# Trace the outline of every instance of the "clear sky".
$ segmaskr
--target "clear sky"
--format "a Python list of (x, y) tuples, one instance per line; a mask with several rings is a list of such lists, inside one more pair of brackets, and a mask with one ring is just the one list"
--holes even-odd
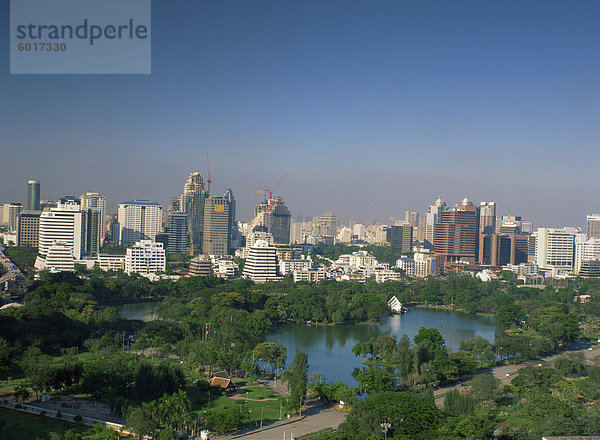
[(179, 193), (190, 171), (206, 172), (206, 153), (210, 154), (213, 195), (232, 187), (237, 200), (239, 217), (249, 219), (255, 195), (247, 190), (274, 185), (287, 170), (289, 174), (276, 191), (285, 199), (293, 215), (315, 215), (332, 210), (343, 220), (400, 218), (406, 209), (422, 212), (440, 195), (451, 205), (468, 195), (473, 201), (496, 200), (499, 215), (510, 212), (534, 221), (535, 226), (584, 225), (586, 214), (600, 210), (600, 1), (562, 1), (292, 0), (154, 0), (152, 11), (152, 75), (9, 75), (9, 0), (0, 0), (0, 202), (25, 201), (27, 179), (40, 179), (43, 200), (92, 190), (105, 194), (115, 208), (120, 201), (143, 197), (165, 203)]

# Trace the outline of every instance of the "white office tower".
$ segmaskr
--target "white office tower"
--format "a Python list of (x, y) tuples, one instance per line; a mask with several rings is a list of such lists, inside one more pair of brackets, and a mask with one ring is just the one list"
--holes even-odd
[(586, 222), (586, 230), (587, 238), (600, 238), (600, 214), (591, 214), (587, 215)]
[(243, 275), (246, 277), (251, 279), (255, 282), (261, 283), (273, 280), (279, 280), (283, 277), (278, 276), (278, 265), (277, 261), (276, 248), (264, 240), (258, 240), (250, 247), (244, 267)]
[(430, 205), (428, 213), (425, 216), (425, 234), (424, 241), (425, 247), (429, 249), (433, 249), (434, 235), (434, 227), (441, 217), (441, 212), (448, 208), (440, 195), (433, 205)]
[(47, 265), (45, 260), (47, 259), (49, 250), (56, 242), (60, 242), (64, 246), (70, 248), (72, 253), (72, 258), (79, 260), (81, 258), (85, 243), (85, 231), (83, 227), (83, 216), (79, 205), (74, 201), (67, 201), (63, 203), (59, 203), (56, 207), (44, 212), (40, 215), (39, 232), (39, 254), (34, 267), (41, 270), (45, 269)]
[(17, 230), (19, 214), (22, 212), (22, 203), (7, 203), (3, 205), (0, 205), (0, 209), (2, 212), (2, 219), (1, 224), (7, 226), (12, 232)]
[(297, 222), (291, 221), (290, 226), (290, 243), (295, 244), (303, 243), (304, 242), (303, 237), (303, 230), (302, 226), (303, 226), (302, 222)]
[(73, 253), (73, 249), (69, 244), (58, 241), (56, 241), (48, 248), (45, 261), (44, 262), (45, 267), (43, 268), (50, 272), (55, 273), (63, 271), (75, 272)]
[(554, 269), (568, 271), (572, 271), (574, 267), (575, 241), (575, 232), (568, 228), (559, 229), (557, 228), (538, 228), (537, 232), (536, 247), (536, 263), (540, 269)]
[(582, 264), (587, 261), (600, 260), (600, 238), (593, 237), (587, 240), (586, 234), (578, 233), (575, 238), (575, 254), (574, 273), (577, 274), (580, 272)]
[(88, 237), (88, 246), (92, 255), (96, 255), (102, 246), (104, 241), (104, 230), (106, 210), (106, 197), (94, 192), (88, 192), (80, 196), (81, 210), (88, 213), (87, 226), (86, 226)]
[(495, 202), (480, 202), (480, 234), (492, 234), (496, 232), (496, 207)]
[(125, 259), (125, 272), (128, 274), (134, 273), (143, 274), (153, 274), (166, 271), (166, 254), (162, 243), (154, 242), (150, 240), (142, 240), (137, 242), (131, 247), (127, 249)]
[(146, 200), (137, 200), (120, 203), (118, 210), (118, 219), (120, 231), (120, 244), (124, 247), (135, 243), (141, 240), (149, 240), (154, 241), (161, 228), (162, 220), (162, 207), (159, 203)]

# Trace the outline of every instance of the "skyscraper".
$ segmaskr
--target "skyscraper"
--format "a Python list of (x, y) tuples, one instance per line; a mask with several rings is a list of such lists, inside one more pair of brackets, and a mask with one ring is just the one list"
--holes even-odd
[(425, 227), (424, 242), (425, 248), (430, 249), (434, 249), (434, 229), (435, 223), (439, 221), (442, 211), (448, 207), (440, 195), (433, 205), (430, 205), (428, 212), (425, 217)]
[(162, 220), (162, 207), (159, 203), (146, 200), (139, 200), (137, 199), (119, 204), (118, 213), (120, 244), (124, 247), (131, 245), (141, 240), (155, 240), (156, 236), (160, 231)]
[(291, 214), (285, 203), (281, 197), (277, 196), (272, 202), (269, 232), (272, 233), (275, 244), (290, 244), (290, 228)]
[(600, 214), (591, 214), (587, 215), (586, 222), (586, 232), (587, 238), (600, 238)]
[(536, 251), (536, 262), (540, 269), (559, 269), (572, 270), (574, 267), (575, 243), (575, 234), (565, 228), (561, 229), (555, 228), (537, 228)]
[[(404, 222), (414, 227), (418, 227), (419, 217), (419, 213), (414, 211), (405, 211), (405, 217)], [(390, 224), (394, 225), (394, 222), (390, 222)]]
[(184, 186), (184, 190), (182, 196), (181, 208), (188, 217), (188, 229), (190, 237), (190, 243), (192, 254), (195, 255), (202, 253), (203, 245), (204, 209), (205, 199), (208, 195), (206, 191), (203, 178), (199, 171), (195, 171), (190, 174)]
[(223, 197), (209, 197), (205, 199), (204, 213), (203, 248), (203, 254), (214, 255), (227, 255), (230, 250), (231, 231), (230, 228), (230, 201)]
[(434, 247), (436, 256), (440, 263), (451, 262), (461, 262), (476, 263), (478, 256), (479, 234), (479, 208), (473, 205), (466, 195), (465, 198), (451, 210), (444, 210), (441, 214), (439, 222), (435, 223), (434, 232)]
[(39, 227), (41, 211), (24, 211), (19, 214), (18, 220), (17, 237), (17, 246), (24, 247), (39, 247)]
[(483, 202), (483, 200), (480, 204), (480, 234), (492, 234), (496, 232), (496, 206), (495, 202)]
[(73, 258), (79, 260), (85, 250), (85, 231), (81, 209), (79, 204), (73, 201), (68, 201), (64, 203), (59, 203), (56, 207), (44, 212), (40, 215), (39, 230), (39, 254), (35, 264), (36, 269), (46, 269), (46, 261), (50, 248), (58, 242), (61, 244), (56, 249), (59, 254), (63, 256), (65, 248), (70, 248)]
[(2, 224), (7, 226), (12, 231), (16, 231), (18, 227), (18, 219), (19, 215), (22, 211), (22, 203), (6, 203), (0, 207), (3, 211), (2, 220), (3, 218)]
[(167, 213), (166, 230), (168, 234), (168, 239), (167, 252), (175, 254), (186, 254), (188, 242), (187, 237), (187, 217), (185, 214)]
[(411, 252), (412, 248), (413, 234), (413, 227), (408, 224), (403, 225), (395, 225), (390, 227), (387, 231), (387, 242), (389, 242), (392, 251), (397, 252), (402, 252), (404, 253)]
[(86, 217), (85, 221), (86, 225), (87, 243), (88, 253), (91, 255), (97, 255), (99, 252), (104, 242), (105, 229), (106, 197), (94, 192), (88, 192), (80, 196), (80, 203), (82, 211)]
[(337, 218), (333, 212), (325, 212), (320, 216), (312, 220), (316, 222), (315, 223), (316, 232), (314, 229), (313, 231), (313, 235), (328, 236), (335, 237), (337, 234)]
[(36, 180), (28, 180), (27, 201), (27, 211), (40, 211), (40, 182)]
[(243, 275), (251, 279), (256, 282), (265, 282), (271, 280), (277, 280), (281, 279), (278, 273), (278, 265), (276, 252), (276, 248), (272, 246), (266, 241), (262, 240), (258, 240), (250, 247), (246, 261), (244, 266)]

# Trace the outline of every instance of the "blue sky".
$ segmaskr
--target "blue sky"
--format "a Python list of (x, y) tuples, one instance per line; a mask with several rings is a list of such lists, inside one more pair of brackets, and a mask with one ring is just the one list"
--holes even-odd
[(154, 199), (164, 204), (181, 190), (189, 172), (206, 170), (206, 153), (210, 156), (214, 195), (232, 187), (241, 219), (250, 217), (254, 194), (245, 190), (274, 185), (286, 171), (290, 172), (277, 191), (287, 202), (292, 214), (314, 215), (333, 210), (340, 218), (364, 220), (402, 217), (405, 210), (425, 211), (440, 193), (449, 204), (457, 203), (467, 193), (473, 201), (496, 200), (499, 214), (510, 212), (533, 220), (536, 226), (584, 225), (586, 214), (600, 211), (599, 171), (600, 165), (600, 4), (596, 1), (370, 1), (154, 0), (152, 12), (152, 75), (9, 75), (9, 0), (0, 0), (0, 177), (0, 201), (24, 201), (27, 179), (36, 178), (42, 182), (42, 198), (57, 198), (66, 193), (101, 192), (115, 205), (133, 197)]

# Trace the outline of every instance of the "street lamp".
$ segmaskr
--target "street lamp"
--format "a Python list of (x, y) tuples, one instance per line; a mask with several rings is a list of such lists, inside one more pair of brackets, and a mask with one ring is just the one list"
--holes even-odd
[(392, 425), (389, 423), (387, 419), (385, 421), (380, 424), (382, 425), (380, 425), (384, 434), (384, 440), (387, 440), (387, 434)]

